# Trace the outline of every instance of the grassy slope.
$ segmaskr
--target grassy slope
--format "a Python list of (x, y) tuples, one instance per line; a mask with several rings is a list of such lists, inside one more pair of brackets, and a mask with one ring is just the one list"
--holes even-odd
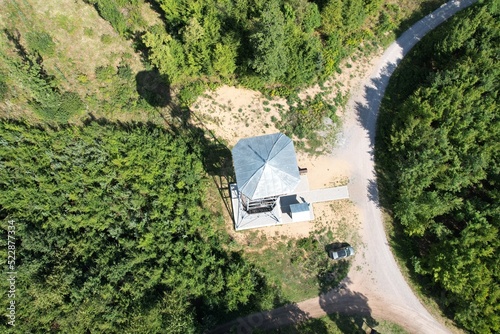
[[(141, 56), (135, 52), (131, 42), (118, 35), (108, 22), (102, 19), (93, 7), (82, 2), (68, 1), (61, 5), (59, 1), (53, 0), (44, 1), (36, 0), (23, 1), (14, 0), (0, 4), (0, 28), (4, 33), (0, 34), (0, 54), (7, 58), (18, 60), (22, 59), (13, 44), (6, 36), (5, 31), (16, 37), (29, 54), (35, 52), (28, 38), (32, 33), (47, 33), (54, 43), (53, 52), (39, 52), (43, 60), (42, 65), (48, 76), (52, 76), (54, 82), (61, 91), (75, 92), (83, 99), (87, 112), (100, 116), (124, 121), (132, 119), (141, 120), (150, 120), (151, 112), (149, 105), (139, 102), (132, 115), (127, 111), (127, 101), (120, 101), (124, 92), (135, 101), (141, 100), (136, 89), (135, 74), (149, 70), (141, 61)], [(0, 71), (8, 77), (9, 92), (6, 100), (0, 103), (0, 117), (26, 118), (31, 121), (40, 120), (28, 103), (31, 98), (29, 89), (18, 80), (6, 63), (0, 62)], [(115, 75), (97, 75), (97, 68), (111, 67), (116, 73), (117, 66), (128, 66), (131, 70), (131, 76), (122, 81)], [(145, 16), (154, 21), (156, 13), (148, 12)], [(86, 116), (86, 112), (71, 118), (75, 121)]]
[[(86, 111), (96, 115), (124, 121), (133, 119), (148, 120), (152, 117), (159, 121), (158, 115), (151, 111), (146, 103), (134, 109), (134, 113), (127, 112), (128, 101), (120, 101), (124, 91), (116, 88), (122, 86), (123, 82), (118, 82), (113, 78), (96, 76), (96, 69), (100, 67), (126, 65), (130, 67), (134, 76), (141, 72), (149, 73), (151, 69), (148, 65), (141, 62), (141, 55), (134, 50), (131, 40), (127, 40), (116, 32), (109, 23), (100, 17), (94, 7), (79, 1), (65, 1), (63, 5), (57, 0), (13, 0), (0, 3), (0, 29), (9, 31), (19, 35), (21, 44), (26, 48), (28, 52), (32, 52), (26, 39), (27, 35), (34, 32), (47, 32), (55, 43), (54, 53), (50, 55), (43, 55), (43, 66), (48, 75), (53, 76), (58, 87), (63, 90), (75, 92), (85, 101)], [(6, 65), (0, 62), (0, 73), (8, 77), (9, 93), (6, 100), (0, 103), (0, 117), (23, 117), (33, 121), (40, 118), (33, 114), (32, 109), (29, 105), (30, 95), (10, 72)], [(397, 1), (387, 0), (384, 9), (390, 16), (394, 27), (405, 27), (427, 12), (445, 2), (444, 0), (430, 0), (426, 1), (408, 0)], [(141, 8), (141, 16), (148, 27), (159, 22), (161, 16), (144, 3)], [(0, 55), (9, 58), (18, 58), (11, 43), (7, 41), (6, 36), (3, 32), (0, 36)], [(126, 92), (137, 95), (133, 87), (136, 82), (126, 83)], [(379, 22), (368, 22), (366, 27), (377, 26)], [(73, 117), (73, 121), (85, 117), (86, 113)], [(390, 40), (395, 35), (388, 33), (383, 39)], [(118, 100), (110, 105), (101, 102), (110, 100)]]
[(269, 331), (263, 332), (266, 334), (330, 334), (357, 333), (362, 334), (371, 332), (374, 328), (378, 333), (391, 334), (403, 334), (407, 333), (404, 329), (397, 325), (386, 321), (377, 321), (369, 317), (368, 319), (360, 316), (351, 316), (335, 314), (331, 314), (318, 319), (309, 319), (299, 324), (293, 326), (289, 326)]

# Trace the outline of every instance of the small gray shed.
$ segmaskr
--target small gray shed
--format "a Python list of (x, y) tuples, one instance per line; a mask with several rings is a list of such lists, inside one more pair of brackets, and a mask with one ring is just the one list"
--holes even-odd
[(311, 220), (310, 205), (309, 203), (296, 203), (298, 204), (294, 204), (290, 205), (290, 210), (291, 214), (292, 222), (301, 222)]

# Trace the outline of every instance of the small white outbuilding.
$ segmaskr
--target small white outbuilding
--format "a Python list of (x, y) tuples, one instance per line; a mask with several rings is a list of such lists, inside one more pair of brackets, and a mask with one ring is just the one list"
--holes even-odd
[(290, 205), (290, 209), (292, 220), (292, 222), (302, 222), (311, 220), (313, 218), (311, 217), (310, 204), (308, 203), (296, 203), (298, 204), (294, 204)]

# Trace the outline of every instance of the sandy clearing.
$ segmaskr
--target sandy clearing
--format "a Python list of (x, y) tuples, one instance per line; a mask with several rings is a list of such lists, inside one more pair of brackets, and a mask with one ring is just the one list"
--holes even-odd
[(217, 137), (226, 141), (230, 149), (237, 143), (239, 139), (266, 134), (271, 134), (279, 131), (274, 125), (273, 118), (280, 119), (279, 108), (287, 109), (285, 99), (278, 99), (268, 100), (261, 93), (247, 89), (228, 86), (223, 86), (214, 91), (209, 91), (199, 98), (191, 107), (193, 114), (196, 115), (196, 121), (215, 133)]
[[(191, 120), (194, 125), (203, 127), (213, 132), (217, 138), (222, 139), (231, 149), (240, 139), (249, 137), (279, 132), (273, 120), (281, 120), (280, 111), (289, 110), (285, 98), (277, 98), (269, 99), (259, 92), (243, 88), (228, 86), (223, 86), (213, 91), (208, 91), (196, 100), (190, 108), (194, 116)], [(308, 236), (318, 222), (323, 221), (335, 222), (338, 217), (357, 216), (352, 214), (355, 210), (354, 204), (349, 202), (341, 206), (343, 211), (338, 206), (335, 212), (329, 204), (319, 203), (314, 204), (315, 221), (262, 228), (232, 233), (232, 221), (230, 215), (225, 215), (227, 225), (233, 238), (244, 244), (246, 239), (246, 235), (256, 231), (264, 234), (268, 237), (283, 236), (296, 238)], [(347, 161), (338, 159), (333, 155), (312, 156), (303, 152), (297, 152), (298, 166), (308, 168), (308, 178), (310, 189), (314, 189), (344, 185), (349, 183), (351, 166)], [(326, 92), (325, 100), (332, 103), (338, 94), (347, 95), (352, 89), (360, 84), (362, 74), (366, 73), (373, 65), (367, 57), (357, 53), (355, 62), (352, 58), (344, 60), (342, 73), (328, 80), (322, 88), (318, 85), (306, 88), (298, 95), (302, 98), (312, 97), (321, 92)], [(344, 108), (339, 108), (337, 113), (341, 118), (344, 114)], [(376, 52), (377, 56), (383, 53), (381, 49)]]

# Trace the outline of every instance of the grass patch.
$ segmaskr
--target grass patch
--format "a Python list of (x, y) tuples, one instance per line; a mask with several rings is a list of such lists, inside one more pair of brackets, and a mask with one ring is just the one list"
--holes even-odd
[(113, 41), (113, 39), (111, 35), (107, 34), (102, 34), (100, 38), (101, 42), (105, 45), (110, 45)]
[(334, 261), (328, 258), (327, 251), (334, 243), (341, 243), (351, 239), (340, 227), (327, 226), (318, 221), (308, 237), (296, 238), (281, 236), (266, 237), (265, 234), (254, 231), (247, 232), (244, 257), (259, 267), (267, 280), (281, 287), (283, 299), (292, 302), (296, 302), (313, 297), (337, 287), (342, 279), (346, 277), (350, 265), (350, 261)]
[[(0, 59), (9, 59), (0, 63), (0, 71), (7, 73), (16, 73), (9, 80), (9, 94), (4, 94), (5, 108), (0, 109), (0, 115), (22, 117), (36, 122), (39, 118), (78, 121), (87, 116), (81, 110), (87, 110), (97, 116), (105, 116), (110, 119), (131, 120), (154, 120), (147, 115), (153, 115), (151, 105), (140, 96), (137, 76), (144, 68), (140, 60), (140, 55), (135, 52), (130, 43), (116, 34), (111, 26), (100, 17), (94, 8), (83, 2), (69, 2), (62, 6), (56, 0), (27, 0), (25, 1), (10, 1), (3, 6), (5, 14), (0, 22)], [(114, 69), (114, 75), (102, 80), (102, 76), (96, 76), (96, 69), (109, 68)], [(36, 65), (23, 67), (14, 64), (26, 63), (27, 56), (36, 58)], [(119, 68), (129, 68), (129, 73), (119, 72)], [(41, 72), (34, 68), (39, 65)], [(13, 66), (19, 69), (13, 70)]]
[(339, 120), (336, 114), (337, 107), (327, 101), (324, 93), (318, 93), (314, 98), (308, 97), (302, 100), (296, 99), (289, 99), (288, 103), (289, 107), (289, 111), (280, 110), (281, 121), (276, 122), (276, 127), (289, 136), (296, 138), (297, 148), (312, 154), (317, 154), (322, 153), (324, 148), (332, 137), (327, 134), (337, 127)]
[(44, 56), (53, 56), (55, 51), (55, 44), (51, 36), (45, 32), (41, 32), (35, 31), (33, 32), (29, 32), (26, 37), (27, 37), (27, 42), (28, 46), (32, 51), (37, 52)]
[(302, 322), (296, 324), (275, 329), (261, 332), (267, 334), (335, 334), (354, 333), (364, 334), (374, 330), (378, 333), (391, 334), (405, 334), (407, 333), (403, 328), (396, 324), (384, 320), (380, 321), (377, 321), (370, 316), (356, 316), (334, 313), (323, 317), (315, 319), (308, 319)]

